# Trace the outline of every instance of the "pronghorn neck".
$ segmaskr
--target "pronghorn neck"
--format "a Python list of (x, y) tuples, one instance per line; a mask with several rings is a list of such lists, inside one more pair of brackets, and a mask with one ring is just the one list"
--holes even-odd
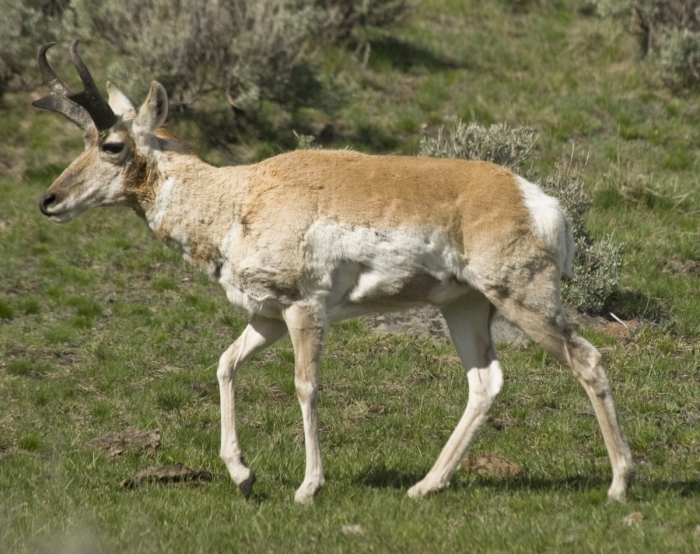
[(171, 171), (180, 164), (170, 162), (180, 157), (191, 157), (197, 159), (200, 163), (205, 164), (188, 151), (186, 147), (168, 133), (168, 139), (157, 135), (154, 139), (154, 144), (158, 148), (144, 148), (136, 153), (126, 170), (125, 181), (127, 204), (143, 219), (150, 223), (147, 216), (154, 208), (158, 194), (162, 186), (162, 173)]
[(224, 193), (212, 185), (219, 180), (215, 177), (221, 170), (207, 164), (192, 153), (173, 150), (162, 150), (151, 153), (147, 174), (153, 176), (148, 184), (150, 192), (143, 195), (147, 201), (140, 205), (145, 220), (154, 233), (169, 247), (183, 255), (186, 260), (215, 277), (221, 265), (220, 246), (225, 226), (221, 204)]
[(153, 206), (155, 201), (155, 192), (157, 185), (157, 172), (153, 163), (145, 157), (137, 154), (127, 169), (125, 179), (127, 191), (127, 205), (131, 207), (142, 219), (147, 220), (147, 214)]

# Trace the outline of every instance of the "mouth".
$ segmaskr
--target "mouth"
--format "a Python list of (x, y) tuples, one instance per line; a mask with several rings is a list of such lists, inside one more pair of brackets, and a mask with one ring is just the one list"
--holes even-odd
[(70, 222), (74, 217), (70, 211), (65, 211), (63, 212), (59, 212), (57, 213), (53, 212), (45, 213), (49, 220), (55, 223), (60, 224)]

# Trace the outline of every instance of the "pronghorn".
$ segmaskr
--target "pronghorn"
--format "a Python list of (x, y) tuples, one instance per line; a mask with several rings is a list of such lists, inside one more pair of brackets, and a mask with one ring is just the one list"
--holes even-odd
[(580, 380), (593, 405), (612, 464), (613, 480), (608, 492), (609, 499), (624, 501), (633, 471), (632, 457), (618, 419), (600, 353), (567, 325), (560, 299), (560, 275), (572, 273), (573, 241), (570, 225), (558, 202), (527, 181), (494, 164), (446, 159), (366, 155), (350, 151), (304, 150), (279, 155), (255, 165), (216, 168), (204, 163), (162, 127), (168, 112), (167, 93), (156, 81), (138, 112), (124, 94), (108, 82), (109, 102), (101, 96), (73, 41), (69, 52), (86, 90), (73, 95), (48, 64), (45, 51), (54, 43), (42, 45), (37, 56), (42, 78), (52, 91), (33, 105), (62, 113), (84, 130), (85, 150), (53, 183), (39, 202), (41, 212), (54, 222), (65, 223), (92, 207), (130, 205), (162, 241), (222, 285), (231, 303), (250, 314), (249, 325), (221, 357), (218, 366), (222, 424), (220, 453), (233, 479), (247, 499), (256, 477), (244, 463), (236, 432), (234, 387), (237, 371), (247, 359), (289, 333), (295, 354), (295, 385), (303, 417), (306, 457), (305, 476), (294, 501), (309, 504), (324, 484), (317, 417), (318, 369), (324, 338), (331, 322), (381, 310), (396, 310), (424, 303), (439, 306), (468, 377), (469, 392), (466, 410), (431, 470), (407, 492), (413, 498), (446, 488), (487, 416), (504, 382), (488, 324), (497, 309), (554, 357), (569, 366)]

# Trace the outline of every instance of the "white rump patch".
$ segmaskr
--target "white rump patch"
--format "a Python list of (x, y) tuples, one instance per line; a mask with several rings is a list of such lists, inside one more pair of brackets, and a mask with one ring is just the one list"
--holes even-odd
[(571, 224), (562, 209), (557, 199), (547, 195), (536, 185), (518, 176), (517, 181), (522, 193), (524, 202), (530, 214), (534, 234), (550, 247), (557, 259), (560, 273), (566, 273), (570, 278), (574, 276), (572, 265), (575, 247), (571, 230)]

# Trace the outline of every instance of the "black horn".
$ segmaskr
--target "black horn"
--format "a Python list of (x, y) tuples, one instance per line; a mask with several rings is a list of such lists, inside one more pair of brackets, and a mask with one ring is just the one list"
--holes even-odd
[(98, 90), (88, 69), (80, 57), (77, 51), (79, 40), (75, 39), (71, 45), (70, 52), (73, 63), (82, 81), (85, 90), (83, 92), (67, 95), (74, 102), (84, 107), (88, 111), (98, 130), (105, 130), (110, 128), (116, 123), (118, 119), (111, 108), (108, 103)]
[(55, 42), (50, 42), (41, 46), (39, 50), (37, 59), (43, 82), (55, 93), (66, 95), (71, 93), (70, 89), (64, 84), (50, 66), (47, 60), (46, 53), (47, 50), (55, 45)]
[(60, 79), (50, 66), (46, 57), (46, 51), (56, 43), (54, 41), (41, 46), (39, 50), (37, 59), (43, 82), (50, 88), (51, 92), (50, 94), (38, 100), (32, 102), (33, 105), (40, 108), (52, 110), (62, 114), (72, 121), (84, 131), (86, 131), (93, 126), (93, 121), (88, 111), (82, 106), (69, 99), (70, 90)]

